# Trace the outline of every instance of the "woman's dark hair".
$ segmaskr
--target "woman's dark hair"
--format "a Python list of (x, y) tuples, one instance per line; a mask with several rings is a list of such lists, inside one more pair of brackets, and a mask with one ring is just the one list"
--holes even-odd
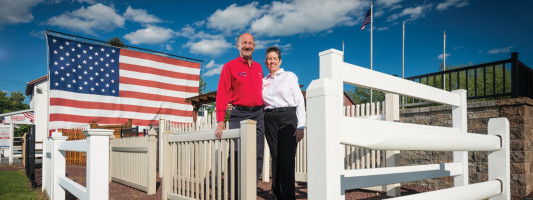
[(266, 51), (266, 55), (267, 55), (271, 52), (275, 52), (278, 56), (278, 59), (282, 60), (281, 59), (281, 53), (280, 49), (274, 46), (270, 46), (272, 47), (268, 47)]

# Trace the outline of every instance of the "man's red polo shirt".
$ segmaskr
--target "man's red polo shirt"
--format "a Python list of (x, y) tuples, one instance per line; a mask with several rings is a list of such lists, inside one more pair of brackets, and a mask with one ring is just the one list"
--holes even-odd
[(246, 60), (239, 56), (239, 57), (229, 62), (224, 65), (220, 76), (216, 100), (217, 122), (224, 121), (228, 103), (235, 105), (248, 107), (261, 106), (263, 105), (262, 94), (262, 81), (263, 77), (262, 68), (260, 64), (252, 60), (252, 65), (250, 68)]

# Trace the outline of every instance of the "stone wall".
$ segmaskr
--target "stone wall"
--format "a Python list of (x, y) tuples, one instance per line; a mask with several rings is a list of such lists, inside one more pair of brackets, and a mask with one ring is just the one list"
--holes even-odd
[[(482, 134), (487, 134), (487, 124), (490, 118), (506, 117), (510, 123), (511, 139), (510, 137), (511, 149), (511, 187), (513, 199), (521, 199), (533, 196), (533, 149), (531, 145), (533, 142), (533, 99), (527, 98), (517, 98), (513, 99), (485, 101), (468, 103), (468, 132)], [(431, 107), (405, 109), (401, 110), (400, 121), (409, 123), (438, 126), (452, 127), (451, 114), (451, 106), (433, 106)], [(453, 162), (452, 152), (414, 151), (401, 151), (401, 165), (414, 165)], [(487, 152), (469, 152), (469, 175), (470, 183), (476, 183), (488, 180)], [(429, 189), (441, 189), (448, 188), (453, 186), (453, 177), (442, 178), (405, 183), (404, 186), (410, 186), (425, 187)]]

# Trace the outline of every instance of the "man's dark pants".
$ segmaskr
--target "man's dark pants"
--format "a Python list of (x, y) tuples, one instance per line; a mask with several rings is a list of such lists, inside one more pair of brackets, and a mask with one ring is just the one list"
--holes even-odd
[[(257, 160), (257, 172), (256, 181), (258, 181), (262, 173), (263, 158), (264, 148), (264, 134), (265, 130), (264, 125), (264, 114), (262, 109), (255, 111), (249, 112), (251, 111), (245, 111), (233, 109), (230, 113), (229, 125), (229, 129), (236, 129), (240, 128), (240, 122), (248, 119), (253, 120), (257, 122), (256, 131), (256, 140), (257, 146), (256, 144)], [(238, 159), (235, 159), (236, 172), (238, 170)], [(236, 151), (234, 155), (238, 155)], [(235, 179), (238, 180), (238, 178)]]

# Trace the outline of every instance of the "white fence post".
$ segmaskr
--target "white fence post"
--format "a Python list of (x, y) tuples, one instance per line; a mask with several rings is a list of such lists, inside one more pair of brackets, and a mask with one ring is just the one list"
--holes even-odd
[[(112, 135), (113, 137), (113, 130), (103, 129), (89, 129), (82, 132), (87, 136), (88, 148), (86, 157), (87, 161), (87, 165), (86, 184), (87, 192), (89, 199), (93, 200), (108, 199), (109, 197), (109, 140)], [(65, 166), (63, 163), (63, 167)]]
[(257, 167), (256, 160), (256, 128), (257, 122), (252, 120), (246, 120), (240, 122), (240, 135), (239, 164), (239, 183), (240, 185), (238, 195), (239, 193), (239, 199), (256, 199), (257, 192), (256, 171)]
[(308, 157), (308, 197), (310, 200), (335, 199), (344, 199), (344, 190), (341, 191), (340, 176), (343, 169), (343, 147), (340, 143), (340, 122), (342, 115), (342, 107), (338, 106), (342, 101), (342, 96), (341, 85), (328, 79), (313, 80), (307, 90), (308, 123), (307, 131)]
[[(468, 134), (467, 121), (467, 91), (462, 89), (460, 90), (454, 90), (453, 93), (459, 94), (459, 106), (452, 106), (452, 118), (453, 128), (459, 129), (461, 133)], [(468, 151), (453, 151), (453, 159), (454, 163), (461, 163), (462, 167), (462, 174), (454, 177), (454, 187), (465, 186), (469, 184), (468, 161)]]
[(270, 152), (268, 144), (265, 137), (264, 141), (264, 145), (263, 162), (262, 179), (263, 182), (269, 182), (270, 170)]
[(56, 136), (58, 135), (50, 137), (52, 138), (52, 144), (51, 153), (52, 161), (50, 170), (51, 174), (51, 199), (56, 200), (65, 200), (65, 190), (59, 184), (59, 178), (65, 175), (66, 161), (65, 163), (66, 151), (59, 151), (59, 145), (64, 142), (69, 138), (66, 136)]
[(155, 194), (156, 192), (156, 171), (157, 149), (157, 140), (156, 136), (157, 136), (156, 132), (153, 128), (149, 131), (148, 138), (148, 163), (146, 163), (148, 166), (148, 173), (147, 171), (148, 176), (147, 191), (148, 195)]
[(490, 198), (490, 200), (507, 200), (511, 199), (510, 182), (510, 141), (510, 128), (509, 121), (505, 118), (494, 118), (489, 120), (488, 125), (488, 135), (496, 135), (500, 137), (501, 141), (502, 148), (498, 151), (490, 151), (488, 154), (488, 180), (499, 180), (502, 185), (502, 190), (500, 194), (494, 197)]
[(159, 178), (162, 178), (163, 176), (163, 158), (164, 150), (163, 135), (167, 130), (166, 124), (163, 116), (161, 116), (159, 122), (159, 135), (158, 139), (159, 145)]
[(163, 150), (159, 153), (166, 152), (168, 153), (160, 160), (160, 163), (164, 163), (163, 168), (160, 168), (160, 174), (163, 174), (164, 179), (163, 177), (162, 184), (162, 199), (164, 200), (168, 199), (168, 193), (170, 192), (172, 182), (171, 182), (173, 178), (170, 177), (174, 176), (172, 174), (171, 168), (172, 164), (172, 154), (174, 154), (170, 152), (174, 150), (172, 148), (168, 141), (168, 136), (172, 134), (172, 132), (161, 132), (161, 128), (160, 130), (160, 134), (162, 137), (162, 144)]
[[(398, 122), (400, 120), (399, 103), (399, 95), (390, 93), (386, 93), (385, 96), (385, 120), (388, 121)], [(393, 167), (400, 166), (400, 151), (389, 150), (385, 152), (386, 161), (384, 166), (388, 167)], [(387, 191), (387, 195), (392, 196), (400, 196), (400, 191), (401, 187), (400, 184), (391, 184), (384, 186), (386, 191)]]

